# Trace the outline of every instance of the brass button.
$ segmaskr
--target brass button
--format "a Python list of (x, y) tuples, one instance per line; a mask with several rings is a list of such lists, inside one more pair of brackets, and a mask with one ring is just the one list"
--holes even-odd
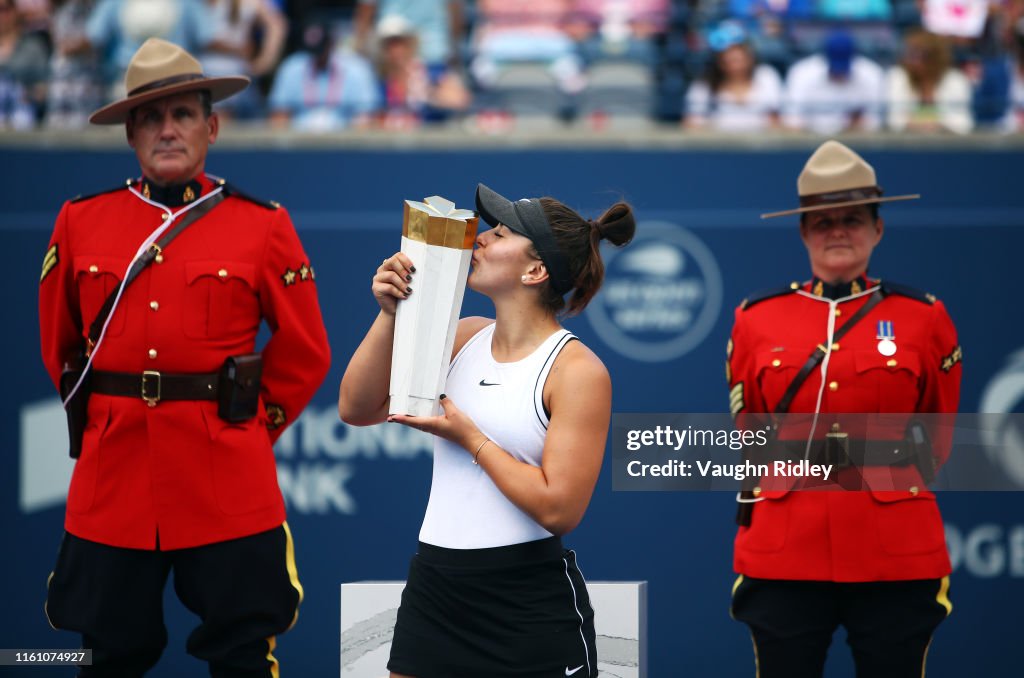
[(226, 269), (222, 268), (218, 271), (218, 276), (221, 278), (225, 278), (228, 276), (228, 272)]
[(834, 392), (838, 390), (839, 386), (838, 382), (834, 381), (831, 381), (828, 386), (830, 391)]
[(151, 301), (149, 305), (152, 310), (155, 311), (159, 310), (159, 304), (157, 301), (153, 300), (154, 301)]
[(164, 260), (164, 258), (162, 254), (157, 254), (154, 260), (157, 264), (162, 264)]
[(893, 367), (897, 366), (898, 362), (896, 359), (889, 359), (885, 364), (889, 367)]
[(151, 359), (156, 359), (158, 354), (156, 350), (154, 349), (149, 349), (148, 353), (148, 357)]
[(752, 493), (754, 497), (758, 497), (760, 496), (762, 492), (762, 488), (758, 486), (753, 488)]
[(920, 490), (917, 486), (913, 486), (909, 488), (909, 491), (913, 497), (918, 495)]
[(833, 343), (831, 349), (832, 351), (836, 351), (840, 350), (840, 345), (838, 342), (834, 342), (836, 343)]
[(98, 272), (98, 270), (99, 270), (97, 265), (90, 265), (88, 269), (89, 272), (94, 274)]
[(800, 286), (798, 282), (794, 281), (790, 283), (790, 289), (796, 290), (800, 288)]
[(781, 364), (781, 360), (777, 359), (774, 359), (771, 364), (774, 367), (779, 367)]
[(842, 311), (840, 308), (836, 308), (834, 312), (834, 314), (837, 318), (838, 317), (842, 315)]
[(169, 217), (167, 213), (166, 212), (161, 215), (162, 220), (167, 220)]

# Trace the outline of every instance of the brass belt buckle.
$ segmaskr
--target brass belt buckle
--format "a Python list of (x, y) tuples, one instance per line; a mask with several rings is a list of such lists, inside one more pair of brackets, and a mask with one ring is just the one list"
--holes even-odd
[(852, 464), (849, 454), (849, 441), (847, 433), (840, 431), (840, 427), (838, 423), (834, 423), (831, 428), (831, 431), (826, 434), (825, 449), (826, 464), (833, 464), (836, 468), (846, 468)]
[(155, 407), (161, 398), (161, 373), (157, 371), (143, 371), (141, 381), (141, 397), (147, 403), (149, 407)]

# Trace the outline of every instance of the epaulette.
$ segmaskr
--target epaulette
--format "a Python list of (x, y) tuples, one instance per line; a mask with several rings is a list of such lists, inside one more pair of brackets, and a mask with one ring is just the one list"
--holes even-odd
[(794, 281), (782, 287), (775, 287), (761, 290), (750, 295), (741, 302), (740, 308), (745, 311), (755, 304), (768, 299), (792, 293), (801, 288), (799, 283)]
[(880, 284), (885, 294), (889, 295), (893, 294), (906, 297), (931, 305), (933, 305), (937, 300), (935, 296), (912, 287), (883, 280)]
[(227, 182), (223, 179), (218, 179), (217, 184), (223, 187), (225, 194), (243, 199), (261, 206), (268, 209), (276, 210), (281, 207), (280, 203), (272, 200), (268, 201), (263, 200), (250, 195), (240, 190), (235, 186)]
[(99, 196), (129, 188), (135, 181), (131, 179), (127, 179), (125, 182), (115, 187), (85, 195), (80, 194), (71, 199), (71, 203), (76, 203), (91, 199)]

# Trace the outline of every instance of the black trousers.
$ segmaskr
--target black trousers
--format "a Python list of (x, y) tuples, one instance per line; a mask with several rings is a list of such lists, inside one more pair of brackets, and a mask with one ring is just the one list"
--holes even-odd
[(93, 665), (80, 667), (80, 678), (132, 678), (143, 676), (158, 660), (168, 640), (163, 618), (163, 592), (169, 575), (173, 570), (175, 591), (182, 603), (202, 620), (187, 639), (187, 652), (208, 663), (213, 678), (277, 678), (279, 665), (273, 655), (277, 635), (289, 629), (297, 617), (302, 591), (294, 565), (294, 550), (286, 523), (278, 528), (239, 539), (181, 550), (155, 551), (111, 547), (65, 533), (54, 572), (49, 579), (46, 612), (52, 627), (82, 633), (83, 647), (93, 650)]
[(732, 616), (750, 627), (753, 640), (757, 678), (820, 678), (823, 674), (827, 651), (836, 628), (841, 625), (846, 628), (858, 678), (922, 678), (933, 632), (952, 609), (948, 599), (948, 578), (886, 582), (847, 583), (756, 579), (742, 576), (733, 591)]

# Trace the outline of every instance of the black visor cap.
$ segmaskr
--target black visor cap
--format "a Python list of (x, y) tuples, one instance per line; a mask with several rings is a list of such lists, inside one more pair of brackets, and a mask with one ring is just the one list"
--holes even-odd
[(483, 184), (478, 184), (476, 195), (476, 204), (477, 210), (483, 220), (492, 227), (502, 224), (519, 234), (530, 239), (547, 269), (554, 289), (560, 295), (564, 295), (574, 287), (567, 260), (564, 254), (558, 246), (539, 200), (535, 198), (518, 200), (514, 203)]

